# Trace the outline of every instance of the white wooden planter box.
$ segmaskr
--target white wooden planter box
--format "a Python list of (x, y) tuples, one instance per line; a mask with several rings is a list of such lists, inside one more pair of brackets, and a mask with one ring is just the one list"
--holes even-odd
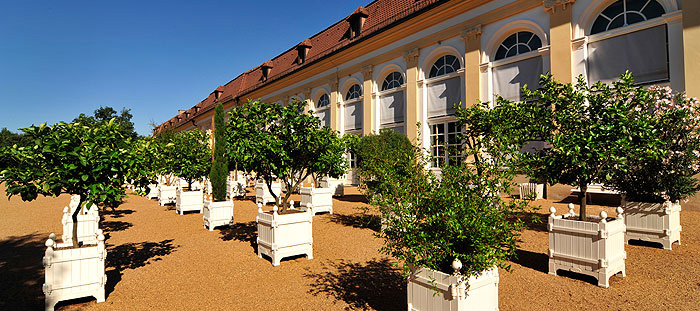
[(276, 205), (271, 213), (262, 211), (262, 205), (258, 203), (257, 230), (258, 228), (257, 247), (258, 257), (261, 258), (265, 255), (271, 258), (273, 266), (279, 266), (281, 258), (299, 255), (306, 255), (309, 260), (313, 259), (313, 252), (312, 223), (313, 215), (310, 211), (284, 214), (278, 214)]
[(520, 199), (525, 199), (538, 200), (543, 198), (544, 190), (544, 184), (528, 183), (521, 183), (520, 186)]
[[(274, 198), (270, 192), (268, 188), (266, 183), (262, 183), (258, 182), (255, 186), (256, 196), (256, 203), (263, 204), (272, 203), (276, 203)], [(276, 196), (279, 198), (282, 192), (281, 189), (281, 184), (278, 182), (273, 182), (271, 187)]]
[(673, 203), (669, 201), (661, 203), (631, 202), (623, 201), (625, 208), (624, 218), (626, 226), (626, 234), (625, 241), (634, 240), (640, 240), (661, 243), (665, 249), (671, 250), (673, 242), (681, 243), (680, 236), (682, 228), (680, 222), (680, 214), (681, 208), (680, 203)]
[(556, 209), (551, 207), (548, 225), (549, 229), (549, 274), (556, 275), (557, 270), (566, 270), (592, 276), (598, 279), (598, 286), (609, 288), (609, 278), (613, 275), (620, 273), (625, 276), (625, 265), (626, 253), (624, 249), (625, 243), (625, 226), (621, 207), (617, 208), (618, 216), (613, 220), (608, 220), (605, 211), (601, 212), (600, 217), (591, 217), (597, 218), (598, 222), (582, 221), (571, 219), (565, 219), (564, 217), (579, 218), (573, 211), (573, 204), (569, 205), (569, 215), (555, 216)]
[(231, 225), (234, 223), (233, 214), (233, 208), (234, 206), (233, 201), (222, 201), (220, 202), (204, 201), (203, 212), (203, 221), (204, 227), (209, 229), (209, 231), (213, 231), (214, 227), (225, 225)]
[(407, 286), (408, 311), (443, 311), (492, 310), (498, 310), (498, 290), (499, 278), (498, 271), (495, 267), (486, 271), (477, 277), (473, 276), (465, 280), (460, 276), (448, 274), (427, 268), (420, 268), (410, 277)]
[(331, 214), (333, 213), (332, 200), (332, 188), (324, 188), (302, 187), (300, 191), (301, 199), (301, 206), (302, 210), (306, 210), (309, 205), (311, 210), (314, 215), (321, 212), (328, 212)]
[(184, 191), (179, 187), (176, 192), (177, 193), (176, 200), (176, 210), (181, 216), (185, 212), (192, 211), (196, 211), (202, 213), (204, 199), (202, 190), (192, 191)]
[(158, 190), (158, 186), (155, 184), (150, 184), (146, 187), (148, 187), (149, 193), (148, 192), (147, 197), (150, 201), (150, 199), (157, 199), (159, 196)]
[(158, 193), (159, 203), (162, 207), (166, 204), (175, 203), (176, 201), (177, 194), (176, 193), (177, 187), (175, 186), (171, 186), (159, 185), (158, 188)]
[(74, 248), (59, 248), (66, 244), (56, 245), (56, 235), (52, 233), (45, 244), (47, 248), (42, 262), (45, 268), (45, 282), (43, 286), (43, 291), (45, 295), (45, 310), (53, 310), (56, 302), (72, 299), (93, 296), (99, 302), (105, 302), (105, 286), (107, 278), (105, 272), (105, 265), (106, 253), (104, 241), (104, 236), (100, 230), (95, 237), (98, 242), (93, 246)]
[[(98, 208), (96, 205), (92, 205), (89, 210), (82, 209), (77, 216), (77, 237), (79, 243), (88, 244), (97, 244), (97, 233), (100, 219), (99, 217)], [(62, 219), (62, 226), (63, 230), (62, 241), (68, 245), (72, 245), (72, 236), (73, 224), (72, 215), (76, 208), (79, 208), (80, 195), (72, 195), (69, 207), (64, 207)]]
[(229, 180), (227, 182), (227, 196), (231, 198), (234, 197), (241, 197), (245, 196), (246, 192), (245, 185), (243, 181)]
[(344, 196), (344, 190), (345, 178), (344, 177), (339, 179), (334, 178), (326, 177), (319, 182), (321, 188), (330, 188), (333, 196)]

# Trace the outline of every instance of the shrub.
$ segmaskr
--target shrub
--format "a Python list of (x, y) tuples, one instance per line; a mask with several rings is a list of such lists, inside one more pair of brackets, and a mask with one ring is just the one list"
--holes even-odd
[(655, 147), (660, 153), (658, 157), (646, 157), (642, 155), (633, 155), (628, 158), (628, 165), (625, 173), (617, 174), (611, 183), (626, 196), (629, 201), (655, 202), (661, 202), (668, 200), (675, 202), (686, 198), (696, 193), (700, 186), (697, 179), (692, 176), (700, 172), (700, 126), (700, 104), (697, 99), (689, 98), (684, 93), (674, 94), (669, 87), (652, 87), (648, 89), (637, 89), (637, 98), (643, 98), (642, 105), (639, 109), (650, 114), (659, 142)]
[(227, 187), (228, 166), (225, 159), (225, 140), (226, 126), (223, 117), (224, 113), (222, 104), (218, 103), (216, 107), (214, 119), (214, 149), (213, 160), (209, 177), (212, 184), (212, 196), (215, 201), (222, 201), (226, 200)]

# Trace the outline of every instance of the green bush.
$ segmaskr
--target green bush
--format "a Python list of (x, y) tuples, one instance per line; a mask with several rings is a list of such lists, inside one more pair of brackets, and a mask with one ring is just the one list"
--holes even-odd
[(651, 117), (659, 142), (654, 148), (660, 153), (658, 157), (647, 157), (643, 155), (629, 155), (627, 168), (624, 172), (615, 175), (611, 184), (626, 195), (627, 199), (631, 201), (652, 202), (661, 202), (668, 200), (675, 202), (686, 198), (696, 193), (700, 186), (694, 175), (700, 173), (700, 105), (697, 99), (689, 98), (684, 93), (674, 94), (669, 87), (652, 87), (648, 89), (638, 87), (635, 92), (641, 103), (640, 111), (648, 112)]
[(210, 180), (212, 184), (212, 196), (215, 201), (222, 201), (226, 200), (227, 188), (228, 165), (225, 158), (225, 142), (226, 126), (223, 117), (224, 113), (222, 104), (218, 103), (215, 110), (214, 123), (215, 128), (214, 133), (214, 155), (213, 162), (211, 166), (210, 176)]
[[(493, 124), (515, 121), (501, 118), (519, 109), (517, 105), (513, 108), (503, 103), (508, 108), (489, 109), (487, 104), (476, 105), (469, 108), (458, 108), (457, 117), (465, 129), (463, 150), (466, 161), (443, 168), (440, 180), (425, 169), (427, 162), (418, 148), (405, 145), (406, 140), (394, 139), (392, 134), (385, 134), (392, 146), (399, 146), (402, 155), (396, 157), (397, 151), (388, 153), (389, 161), (382, 162), (379, 157), (372, 166), (373, 178), (379, 179), (379, 186), (370, 195), (370, 203), (380, 210), (384, 226), (379, 235), (385, 240), (381, 251), (398, 259), (404, 263), (404, 273), (408, 275), (421, 266), (451, 273), (450, 263), (457, 257), (463, 264), (460, 274), (468, 276), (477, 275), (495, 266), (510, 269), (507, 260), (515, 255), (519, 232), (525, 225), (517, 216), (528, 208), (525, 201), (503, 200), (499, 194), (509, 193), (513, 184), (516, 156), (526, 139), (507, 130), (496, 130)], [(394, 165), (399, 165), (399, 169), (395, 171)]]
[(393, 189), (403, 180), (414, 177), (422, 169), (416, 166), (419, 159), (421, 150), (412, 144), (406, 136), (390, 129), (382, 129), (379, 133), (361, 137), (352, 144), (351, 150), (355, 155), (357, 159), (357, 172), (359, 175), (361, 186), (369, 197), (376, 193), (382, 193), (393, 192)]

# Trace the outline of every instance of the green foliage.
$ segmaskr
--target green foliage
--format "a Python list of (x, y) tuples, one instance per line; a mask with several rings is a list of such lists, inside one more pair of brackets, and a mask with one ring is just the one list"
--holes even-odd
[(208, 143), (209, 137), (206, 132), (197, 129), (187, 131), (179, 132), (172, 137), (172, 150), (176, 160), (170, 163), (174, 164), (171, 171), (174, 175), (184, 179), (188, 182), (188, 187), (191, 187), (192, 181), (196, 180), (200, 180), (209, 173), (211, 165), (211, 150)]
[[(13, 147), (14, 145), (23, 146), (28, 146), (33, 143), (27, 135), (15, 133), (10, 131), (6, 128), (3, 128), (0, 132), (0, 155), (3, 151)], [(0, 160), (0, 171), (4, 170), (4, 168), (11, 166), (10, 158), (2, 157)]]
[(134, 139), (138, 137), (133, 124), (130, 119), (134, 116), (130, 113), (130, 109), (123, 108), (119, 115), (113, 108), (108, 106), (109, 107), (100, 107), (94, 111), (94, 116), (88, 116), (84, 114), (81, 114), (73, 120), (73, 123), (78, 122), (88, 126), (94, 126), (101, 123), (106, 123), (113, 119), (124, 136)]
[(382, 129), (379, 133), (361, 137), (354, 143), (350, 149), (357, 156), (357, 173), (359, 174), (361, 187), (369, 197), (377, 193), (382, 193), (393, 192), (393, 188), (399, 186), (402, 180), (412, 178), (417, 173), (415, 164), (420, 154), (420, 149), (413, 145), (406, 136), (390, 129)]
[(343, 155), (345, 148), (344, 142), (332, 130), (321, 128), (319, 119), (302, 111), (307, 102), (294, 102), (287, 106), (268, 104), (258, 101), (252, 101), (247, 104), (236, 107), (231, 110), (226, 134), (227, 150), (229, 157), (238, 167), (257, 174), (270, 188), (275, 177), (279, 177), (289, 190), (282, 199), (275, 197), (284, 210), (293, 190), (298, 190), (303, 180), (310, 176), (316, 179), (322, 176), (338, 177), (343, 174), (346, 165)]
[(541, 88), (533, 92), (524, 90), (526, 97), (532, 98), (545, 105), (538, 121), (543, 125), (542, 137), (553, 146), (533, 157), (529, 163), (533, 174), (552, 183), (570, 184), (581, 188), (581, 219), (586, 217), (586, 196), (587, 186), (592, 183), (610, 183), (616, 175), (627, 170), (631, 156), (642, 158), (656, 158), (660, 156), (660, 150), (654, 148), (658, 143), (658, 132), (654, 127), (650, 116), (643, 111), (649, 95), (640, 87), (634, 85), (632, 75), (627, 73), (611, 86), (600, 82), (589, 85), (580, 76), (576, 85), (558, 83), (549, 75), (541, 77)]
[[(467, 162), (443, 168), (441, 181), (425, 171), (426, 161), (419, 149), (402, 147), (403, 156), (383, 164), (389, 166), (400, 164), (402, 173), (388, 173), (392, 168), (375, 169), (375, 178), (384, 178), (381, 182), (390, 186), (380, 187), (370, 195), (370, 203), (381, 211), (384, 225), (380, 235), (386, 241), (381, 251), (403, 261), (405, 274), (411, 274), (413, 267), (423, 266), (451, 273), (450, 264), (456, 257), (464, 264), (461, 273), (467, 276), (476, 275), (495, 266), (510, 269), (507, 260), (515, 254), (519, 233), (525, 224), (516, 216), (527, 209), (526, 202), (513, 200), (505, 201), (498, 194), (510, 192), (515, 171), (513, 164), (524, 139), (504, 129), (500, 130), (491, 124), (508, 122), (500, 118), (509, 113), (506, 108), (489, 110), (486, 104), (465, 108), (458, 108), (457, 115), (460, 123), (468, 129), (462, 138), (465, 143), (462, 149)], [(394, 145), (402, 146), (406, 142), (401, 142)], [(383, 162), (377, 161), (376, 165), (381, 166)]]
[(628, 167), (625, 173), (615, 175), (612, 185), (626, 195), (627, 199), (631, 201), (654, 202), (662, 202), (668, 200), (676, 202), (696, 193), (700, 186), (697, 179), (692, 176), (700, 172), (700, 104), (697, 99), (688, 98), (685, 94), (674, 94), (670, 88), (652, 87), (648, 89), (638, 89), (636, 97), (641, 99), (641, 110), (652, 116), (653, 127), (657, 130), (656, 135), (661, 142), (654, 148), (665, 155), (654, 158), (633, 155), (628, 157)]
[[(0, 180), (5, 182), (7, 196), (19, 195), (25, 201), (35, 200), (39, 195), (57, 196), (64, 193), (81, 195), (80, 207), (89, 208), (94, 204), (116, 205), (126, 195), (122, 186), (125, 180), (140, 180), (143, 169), (140, 165), (139, 153), (132, 153), (134, 142), (120, 130), (118, 125), (112, 120), (93, 126), (87, 126), (80, 123), (60, 123), (50, 126), (43, 124), (22, 129), (27, 137), (31, 138), (34, 143), (30, 146), (14, 146), (4, 151), (2, 157), (10, 158), (13, 164), (1, 172), (4, 176)], [(77, 241), (77, 226), (74, 226), (73, 241)], [(74, 222), (80, 209), (77, 209), (73, 216)]]
[(214, 118), (214, 124), (215, 128), (214, 135), (214, 155), (213, 162), (210, 173), (210, 178), (212, 185), (212, 194), (215, 201), (223, 201), (226, 199), (227, 185), (228, 165), (225, 158), (226, 144), (225, 136), (226, 132), (226, 125), (224, 122), (224, 112), (222, 103), (218, 103), (216, 107)]
[(165, 131), (154, 137), (151, 143), (152, 145), (150, 149), (153, 153), (152, 160), (148, 163), (152, 171), (157, 175), (164, 176), (165, 184), (169, 186), (173, 185), (176, 176), (185, 179), (188, 183), (189, 187), (194, 180), (199, 180), (209, 172), (211, 163), (211, 151), (208, 144), (209, 136), (204, 132), (197, 129), (175, 133), (169, 131)]

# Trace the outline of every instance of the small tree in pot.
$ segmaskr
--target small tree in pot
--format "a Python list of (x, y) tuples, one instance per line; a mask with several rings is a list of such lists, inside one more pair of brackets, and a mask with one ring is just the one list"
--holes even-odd
[(44, 124), (23, 129), (27, 136), (32, 138), (33, 143), (26, 147), (13, 147), (3, 152), (2, 157), (10, 158), (13, 165), (2, 171), (0, 181), (5, 182), (7, 186), (6, 192), (8, 196), (19, 195), (26, 201), (34, 200), (40, 195), (57, 196), (64, 193), (79, 195), (79, 202), (72, 215), (73, 227), (71, 235), (74, 248), (61, 246), (55, 242), (56, 236), (52, 233), (46, 243), (47, 248), (42, 261), (45, 267), (45, 281), (44, 288), (46, 308), (51, 310), (57, 301), (90, 296), (94, 296), (99, 303), (105, 301), (105, 288), (106, 276), (104, 272), (106, 253), (103, 235), (99, 229), (95, 234), (96, 245), (78, 248), (78, 215), (82, 209), (96, 208), (95, 204), (114, 206), (126, 196), (122, 185), (125, 180), (134, 180), (137, 187), (143, 179), (144, 170), (140, 166), (142, 153), (134, 152), (133, 141), (123, 133), (115, 122), (111, 121), (89, 126), (78, 123), (60, 123), (50, 126)]
[(226, 158), (226, 125), (224, 122), (224, 115), (223, 106), (220, 102), (215, 109), (214, 121), (213, 156), (209, 178), (211, 182), (212, 190), (212, 201), (205, 200), (204, 206), (203, 219), (205, 228), (208, 227), (210, 231), (217, 225), (232, 224), (233, 220), (233, 201), (227, 201), (227, 187), (228, 165)]
[[(522, 145), (519, 138), (498, 126), (511, 119), (501, 119), (501, 110), (490, 110), (485, 104), (458, 110), (457, 117), (466, 128), (462, 153), (465, 162), (443, 168), (441, 181), (425, 170), (426, 164), (420, 149), (413, 146), (412, 161), (404, 161), (400, 173), (384, 173), (392, 168), (377, 168), (375, 176), (383, 179), (382, 183), (392, 186), (376, 187), (370, 194), (370, 203), (381, 211), (385, 225), (379, 233), (386, 243), (380, 250), (402, 261), (405, 275), (409, 277), (408, 294), (409, 307), (418, 310), (428, 309), (429, 305), (450, 305), (455, 310), (465, 303), (479, 309), (493, 309), (498, 307), (498, 279), (496, 267), (509, 268), (506, 260), (515, 255), (517, 239), (524, 224), (517, 216), (528, 207), (524, 201), (504, 201), (498, 193), (507, 193), (514, 184), (512, 181), (517, 152)], [(448, 303), (430, 303), (425, 301), (426, 296), (444, 300)], [(430, 295), (432, 290), (438, 291), (435, 295)]]
[(172, 170), (174, 175), (187, 181), (187, 188), (192, 190), (192, 182), (196, 180), (201, 181), (203, 177), (210, 173), (211, 165), (211, 150), (208, 143), (209, 137), (204, 131), (195, 129), (178, 133), (173, 136), (172, 145), (173, 153), (177, 155), (176, 161), (173, 161), (173, 166)]
[[(263, 180), (283, 211), (288, 207), (289, 198), (293, 192), (297, 191), (305, 179), (311, 176), (316, 179), (321, 176), (338, 177), (343, 174), (346, 164), (343, 158), (345, 146), (335, 132), (320, 126), (320, 121), (315, 117), (302, 111), (307, 103), (295, 101), (287, 106), (253, 101), (231, 109), (226, 138), (228, 155), (236, 163), (250, 172), (255, 172), (258, 178)], [(286, 187), (287, 191), (282, 198), (278, 198), (272, 187), (272, 183), (277, 176)]]
[(645, 98), (641, 110), (648, 113), (651, 117), (660, 143), (655, 147), (656, 151), (664, 154), (658, 157), (647, 157), (643, 154), (629, 156), (627, 169), (613, 178), (612, 185), (624, 195), (626, 234), (626, 240), (636, 239), (660, 243), (668, 250), (674, 242), (680, 243), (681, 226), (680, 221), (681, 201), (695, 194), (700, 186), (694, 175), (700, 173), (700, 114), (700, 107), (697, 99), (688, 98), (685, 94), (674, 94), (670, 88), (652, 87), (648, 89), (639, 88), (637, 97)]
[[(543, 177), (551, 183), (565, 183), (580, 187), (580, 213), (577, 217), (572, 203), (567, 214), (557, 216), (555, 207), (551, 207), (548, 220), (549, 236), (549, 274), (556, 275), (559, 270), (567, 270), (592, 276), (598, 279), (598, 286), (608, 287), (610, 277), (616, 273), (626, 276), (624, 243), (626, 227), (622, 208), (617, 208), (617, 218), (608, 218), (607, 211), (602, 211), (599, 217), (588, 217), (586, 195), (590, 183), (609, 183), (629, 168), (631, 157), (656, 158), (664, 152), (656, 147), (659, 141), (652, 117), (644, 110), (650, 96), (642, 88), (634, 85), (632, 75), (627, 73), (611, 85), (600, 83), (589, 85), (580, 76), (576, 85), (564, 84), (554, 81), (550, 75), (541, 77), (541, 88), (533, 92), (524, 90), (526, 96), (544, 105), (544, 117), (536, 120), (544, 125), (542, 136), (551, 144), (551, 148), (543, 150), (532, 158), (531, 167), (535, 176)], [(595, 236), (590, 232), (599, 232)]]

